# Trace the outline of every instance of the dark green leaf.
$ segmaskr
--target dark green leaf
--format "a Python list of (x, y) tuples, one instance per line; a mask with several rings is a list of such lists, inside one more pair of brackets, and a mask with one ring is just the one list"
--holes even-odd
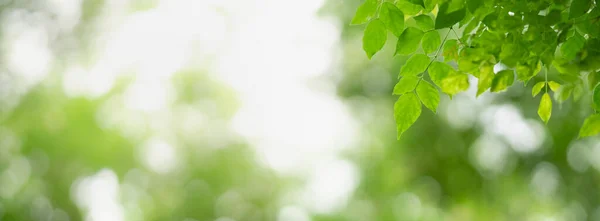
[(544, 93), (540, 102), (540, 104), (538, 110), (538, 114), (542, 120), (543, 121), (546, 123), (548, 122), (551, 116), (552, 108), (552, 102), (549, 94), (548, 93)]
[(468, 9), (471, 13), (475, 13), (477, 9), (483, 5), (483, 1), (481, 0), (468, 0), (466, 1)]
[(600, 111), (600, 84), (597, 84), (593, 90), (592, 100), (593, 102), (593, 107), (596, 111)]
[(393, 93), (394, 95), (398, 95), (405, 94), (405, 93), (413, 91), (417, 85), (419, 81), (419, 78), (415, 76), (405, 76), (400, 79), (400, 81), (395, 85)]
[(449, 28), (450, 27), (462, 20), (465, 16), (466, 12), (464, 8), (461, 8), (457, 10), (453, 11), (449, 11), (449, 4), (450, 3), (446, 2), (441, 5), (440, 6), (435, 22), (435, 29)]
[(379, 4), (379, 0), (366, 0), (363, 4), (359, 6), (351, 22), (351, 24), (355, 24), (354, 25), (367, 23), (369, 21), (373, 18), (374, 18)]
[(503, 70), (496, 74), (492, 82), (492, 83), (490, 91), (493, 92), (498, 92), (506, 90), (507, 87), (513, 84), (514, 80), (514, 71), (510, 70)]
[(594, 136), (600, 133), (600, 114), (590, 115), (584, 122), (583, 125), (580, 130), (579, 134), (579, 138), (580, 137)]
[(413, 18), (414, 20), (417, 25), (422, 31), (426, 31), (433, 30), (434, 28), (434, 24), (433, 20), (430, 16), (422, 14), (414, 17)]
[(398, 9), (394, 4), (388, 2), (384, 2), (382, 6), (379, 19), (380, 18), (386, 26), (388, 30), (389, 30), (396, 36), (400, 36), (404, 28), (404, 16), (403, 12)]
[(416, 5), (419, 5), (423, 7), (423, 8), (425, 7), (424, 2), (423, 0), (407, 0), (410, 2)]
[(573, 0), (570, 6), (569, 15), (569, 19), (571, 19), (579, 17), (585, 14), (589, 9), (591, 5), (592, 0)]
[(400, 76), (406, 76), (417, 75), (424, 72), (426, 69), (428, 64), (431, 62), (429, 57), (423, 54), (416, 54), (412, 56), (411, 56), (402, 67), (400, 71)]
[(426, 33), (425, 33), (422, 39), (422, 45), (423, 51), (427, 54), (429, 54), (437, 51), (440, 46), (441, 42), (440, 34), (436, 31), (431, 31)]
[(424, 34), (421, 30), (411, 27), (407, 27), (402, 33), (398, 39), (397, 45), (396, 46), (396, 50), (395, 54), (406, 55), (410, 54), (415, 52), (419, 46), (422, 38)]
[(419, 5), (413, 3), (407, 0), (399, 0), (396, 2), (396, 6), (403, 11), (405, 15), (415, 15), (419, 13), (423, 10), (423, 7)]
[(532, 89), (532, 96), (534, 97), (538, 94), (539, 94), (546, 84), (546, 82), (539, 82), (537, 83), (536, 83)]
[(560, 50), (562, 54), (562, 56), (568, 60), (573, 60), (576, 56), (578, 52), (580, 52), (583, 48), (585, 44), (585, 38), (582, 36), (577, 32), (575, 32), (575, 34), (571, 37), (567, 39), (567, 41), (562, 44)]
[(387, 34), (385, 25), (379, 19), (375, 19), (370, 22), (365, 29), (363, 39), (363, 48), (367, 55), (370, 60), (373, 55), (382, 49), (387, 39)]
[(394, 117), (396, 122), (397, 132), (397, 138), (399, 139), (403, 133), (415, 123), (421, 113), (421, 104), (418, 97), (413, 93), (408, 93), (401, 96), (396, 102), (394, 106)]
[(416, 89), (416, 92), (422, 103), (429, 109), (433, 112), (436, 113), (440, 98), (438, 90), (433, 85), (428, 82), (423, 80), (418, 85)]

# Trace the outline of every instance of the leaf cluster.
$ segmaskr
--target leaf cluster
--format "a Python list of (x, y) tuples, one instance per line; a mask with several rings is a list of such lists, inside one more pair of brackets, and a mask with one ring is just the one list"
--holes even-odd
[[(526, 84), (537, 75), (543, 75), (545, 80), (535, 83), (532, 89), (532, 96), (536, 96), (542, 92), (538, 112), (539, 117), (546, 123), (551, 119), (553, 101), (560, 103), (572, 98), (576, 102), (589, 93), (585, 98), (591, 100), (593, 110), (600, 113), (600, 24), (600, 0), (538, 0), (520, 1), (498, 0), (366, 0), (358, 8), (351, 24), (357, 25), (366, 24), (363, 39), (363, 48), (370, 60), (389, 41), (388, 34), (396, 40), (395, 55), (411, 56), (400, 70), (399, 80), (392, 93), (400, 96), (393, 108), (399, 138), (420, 117), (422, 105), (435, 113), (440, 100), (440, 92), (451, 97), (470, 88), (469, 75), (477, 79), (477, 97), (485, 92), (498, 93), (506, 90), (517, 81)], [(600, 134), (600, 114), (593, 114), (585, 120), (580, 132), (581, 137)], [(550, 69), (559, 71), (560, 82), (549, 81), (547, 76)], [(495, 66), (504, 67), (504, 70), (494, 71)]]

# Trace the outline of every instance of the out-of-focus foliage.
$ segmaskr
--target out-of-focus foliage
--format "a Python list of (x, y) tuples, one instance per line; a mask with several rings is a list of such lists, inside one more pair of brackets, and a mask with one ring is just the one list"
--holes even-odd
[[(464, 0), (393, 1), (382, 0), (366, 0), (356, 11), (352, 24), (368, 23), (362, 40), (369, 59), (381, 49), (387, 38), (372, 35), (374, 25), (380, 34), (384, 28), (379, 25), (381, 20), (390, 31), (396, 35), (401, 32), (397, 40), (396, 54), (417, 56), (436, 52), (420, 75), (421, 79), (429, 74), (432, 82), (443, 92), (451, 96), (468, 89), (467, 74), (479, 78), (482, 83), (478, 85), (478, 95), (489, 89), (493, 92), (501, 92), (513, 83), (514, 78), (526, 84), (545, 67), (547, 75), (548, 69), (555, 68), (562, 75), (561, 88), (555, 92), (555, 100), (561, 103), (572, 97), (576, 103), (585, 91), (593, 91), (597, 84), (590, 84), (590, 88), (585, 87), (584, 76), (595, 73), (600, 67), (600, 39), (600, 7), (597, 1), (587, 0), (557, 1), (542, 0), (534, 1)], [(552, 108), (550, 96), (546, 92), (542, 97), (539, 116), (545, 123), (549, 120)], [(445, 68), (439, 73), (434, 73), (434, 65), (439, 55), (444, 55), (444, 62), (454, 62), (459, 69)], [(398, 126), (398, 138), (415, 121), (396, 118)], [(456, 39), (440, 54), (442, 48), (451, 32), (455, 35)], [(405, 17), (397, 21), (390, 19), (388, 10)], [(497, 71), (494, 77), (490, 71), (491, 66), (500, 66), (507, 70)], [(395, 105), (396, 116), (401, 114), (407, 107)], [(440, 36), (437, 30), (442, 30), (444, 37), (440, 46)], [(406, 29), (400, 32), (399, 27), (404, 27), (406, 22)], [(594, 104), (600, 103), (593, 95)], [(409, 20), (415, 20), (414, 24), (410, 25)], [(589, 132), (580, 136), (591, 136)], [(423, 50), (417, 52), (420, 45)], [(435, 22), (430, 18), (435, 16)]]

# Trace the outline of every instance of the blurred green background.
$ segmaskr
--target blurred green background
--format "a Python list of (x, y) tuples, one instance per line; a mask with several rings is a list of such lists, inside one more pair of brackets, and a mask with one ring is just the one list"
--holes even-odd
[[(0, 220), (89, 221), (170, 220), (195, 221), (252, 221), (273, 220), (282, 221), (457, 220), (600, 220), (600, 138), (577, 139), (578, 130), (589, 110), (587, 102), (555, 104), (551, 121), (545, 126), (537, 117), (538, 98), (529, 97), (529, 86), (515, 85), (506, 92), (475, 97), (475, 87), (451, 100), (444, 96), (437, 115), (427, 110), (398, 142), (392, 112), (396, 97), (391, 95), (397, 74), (407, 57), (392, 56), (394, 44), (390, 43), (369, 62), (361, 47), (362, 27), (348, 25), (360, 0), (314, 0), (296, 1), (266, 0), (2, 0), (0, 4), (0, 177)], [(560, 81), (553, 72), (550, 78)]]

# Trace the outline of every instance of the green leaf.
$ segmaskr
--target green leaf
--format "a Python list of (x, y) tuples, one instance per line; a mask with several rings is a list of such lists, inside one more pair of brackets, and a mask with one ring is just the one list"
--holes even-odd
[(585, 119), (583, 125), (580, 130), (579, 135), (580, 139), (582, 137), (594, 136), (600, 133), (600, 114), (594, 114), (596, 115), (592, 115)]
[(571, 19), (579, 17), (585, 14), (589, 9), (591, 5), (592, 0), (573, 0), (570, 6), (569, 15), (569, 19)]
[(418, 85), (416, 89), (416, 92), (422, 103), (429, 109), (434, 113), (436, 113), (438, 105), (440, 101), (440, 96), (438, 91), (433, 85), (428, 82), (423, 80)]
[(396, 122), (397, 132), (397, 138), (399, 139), (403, 133), (415, 123), (421, 113), (421, 104), (418, 97), (413, 93), (408, 93), (401, 96), (396, 102), (394, 106), (394, 117)]
[(538, 94), (539, 94), (546, 84), (546, 82), (539, 82), (537, 83), (536, 83), (532, 89), (532, 96), (534, 97)]
[(453, 11), (448, 11), (449, 7), (449, 2), (446, 2), (441, 5), (440, 6), (435, 22), (435, 29), (439, 29), (446, 28), (450, 27), (462, 20), (465, 16), (466, 12), (464, 8), (461, 8), (457, 10)]
[(503, 70), (496, 74), (492, 82), (492, 83), (490, 91), (493, 92), (498, 92), (506, 90), (507, 87), (513, 84), (514, 80), (514, 71), (510, 70)]
[(440, 46), (441, 42), (440, 34), (436, 31), (431, 31), (426, 33), (425, 33), (422, 39), (422, 45), (423, 51), (427, 54), (433, 53), (433, 52), (437, 51)]
[(449, 75), (453, 75), (456, 71), (449, 65), (438, 61), (433, 61), (428, 70), (429, 75), (432, 81), (436, 84), (441, 87), (441, 81)]
[(441, 84), (441, 88), (443, 92), (451, 96), (463, 91), (467, 90), (469, 87), (468, 75), (464, 74), (456, 73), (457, 74), (450, 75), (443, 79), (442, 78)]
[(579, 100), (583, 94), (583, 86), (582, 84), (578, 84), (574, 87), (573, 92), (573, 97), (574, 101), (579, 101)]
[(560, 88), (555, 94), (555, 100), (559, 101), (559, 103), (561, 103), (567, 100), (570, 96), (574, 88), (574, 86), (572, 85), (564, 85), (560, 87)]
[(444, 61), (455, 60), (459, 59), (458, 58), (458, 41), (455, 39), (450, 39), (445, 42), (443, 48), (442, 56), (444, 56)]
[(549, 81), (548, 84), (549, 87), (552, 91), (557, 92), (559, 89), (561, 85), (558, 83), (554, 81)]
[(383, 22), (378, 19), (374, 19), (367, 26), (364, 32), (363, 41), (363, 48), (367, 55), (370, 60), (373, 55), (382, 49), (387, 39), (386, 27)]
[(431, 62), (429, 57), (423, 54), (414, 54), (414, 55), (410, 57), (402, 67), (400, 71), (400, 76), (406, 76), (417, 75), (424, 72), (426, 69), (428, 64)]
[(398, 39), (397, 45), (396, 46), (396, 50), (395, 54), (406, 55), (410, 54), (415, 52), (419, 46), (422, 38), (424, 34), (421, 30), (411, 27), (407, 27), (402, 33)]
[(369, 21), (373, 18), (374, 18), (376, 13), (379, 2), (379, 0), (366, 0), (363, 4), (359, 6), (351, 22), (351, 24), (355, 25), (367, 23)]
[(590, 89), (593, 89), (600, 81), (600, 72), (594, 71), (595, 72), (590, 72), (588, 75), (588, 84)]
[(478, 88), (476, 97), (477, 96), (478, 96), (485, 92), (488, 88), (490, 88), (495, 75), (493, 72), (493, 66), (491, 65), (485, 64), (487, 65), (482, 65), (479, 69), (480, 74), (479, 72)]
[(468, 0), (466, 1), (468, 10), (472, 13), (475, 13), (477, 9), (483, 5), (483, 1), (481, 0)]
[(577, 32), (575, 32), (573, 36), (567, 39), (567, 41), (562, 44), (560, 50), (562, 54), (562, 56), (568, 60), (572, 60), (576, 57), (577, 53), (581, 51), (583, 48), (585, 44), (585, 38), (582, 36)]
[(419, 13), (423, 10), (423, 7), (419, 5), (413, 3), (407, 0), (399, 0), (396, 2), (396, 6), (404, 12), (404, 14), (409, 15), (415, 15)]
[(398, 95), (405, 94), (405, 93), (413, 91), (419, 82), (419, 78), (415, 76), (406, 76), (401, 78), (399, 82), (395, 85), (393, 93), (394, 95)]
[(430, 16), (422, 14), (414, 17), (413, 17), (419, 29), (423, 30), (421, 31), (426, 31), (433, 30), (434, 28), (434, 24), (433, 20)]
[(419, 5), (423, 7), (423, 8), (425, 7), (424, 2), (423, 0), (407, 0), (410, 2), (416, 5)]
[(388, 2), (384, 2), (382, 6), (379, 18), (383, 21), (387, 28), (391, 32), (396, 36), (400, 36), (402, 32), (404, 29), (404, 15), (402, 11), (397, 8), (394, 4)]
[(552, 108), (552, 102), (549, 94), (548, 93), (544, 93), (540, 102), (540, 104), (538, 110), (538, 114), (542, 120), (546, 123), (548, 122), (551, 116)]
[(596, 111), (600, 111), (600, 84), (597, 84), (593, 90), (592, 100), (593, 102), (593, 107)]

